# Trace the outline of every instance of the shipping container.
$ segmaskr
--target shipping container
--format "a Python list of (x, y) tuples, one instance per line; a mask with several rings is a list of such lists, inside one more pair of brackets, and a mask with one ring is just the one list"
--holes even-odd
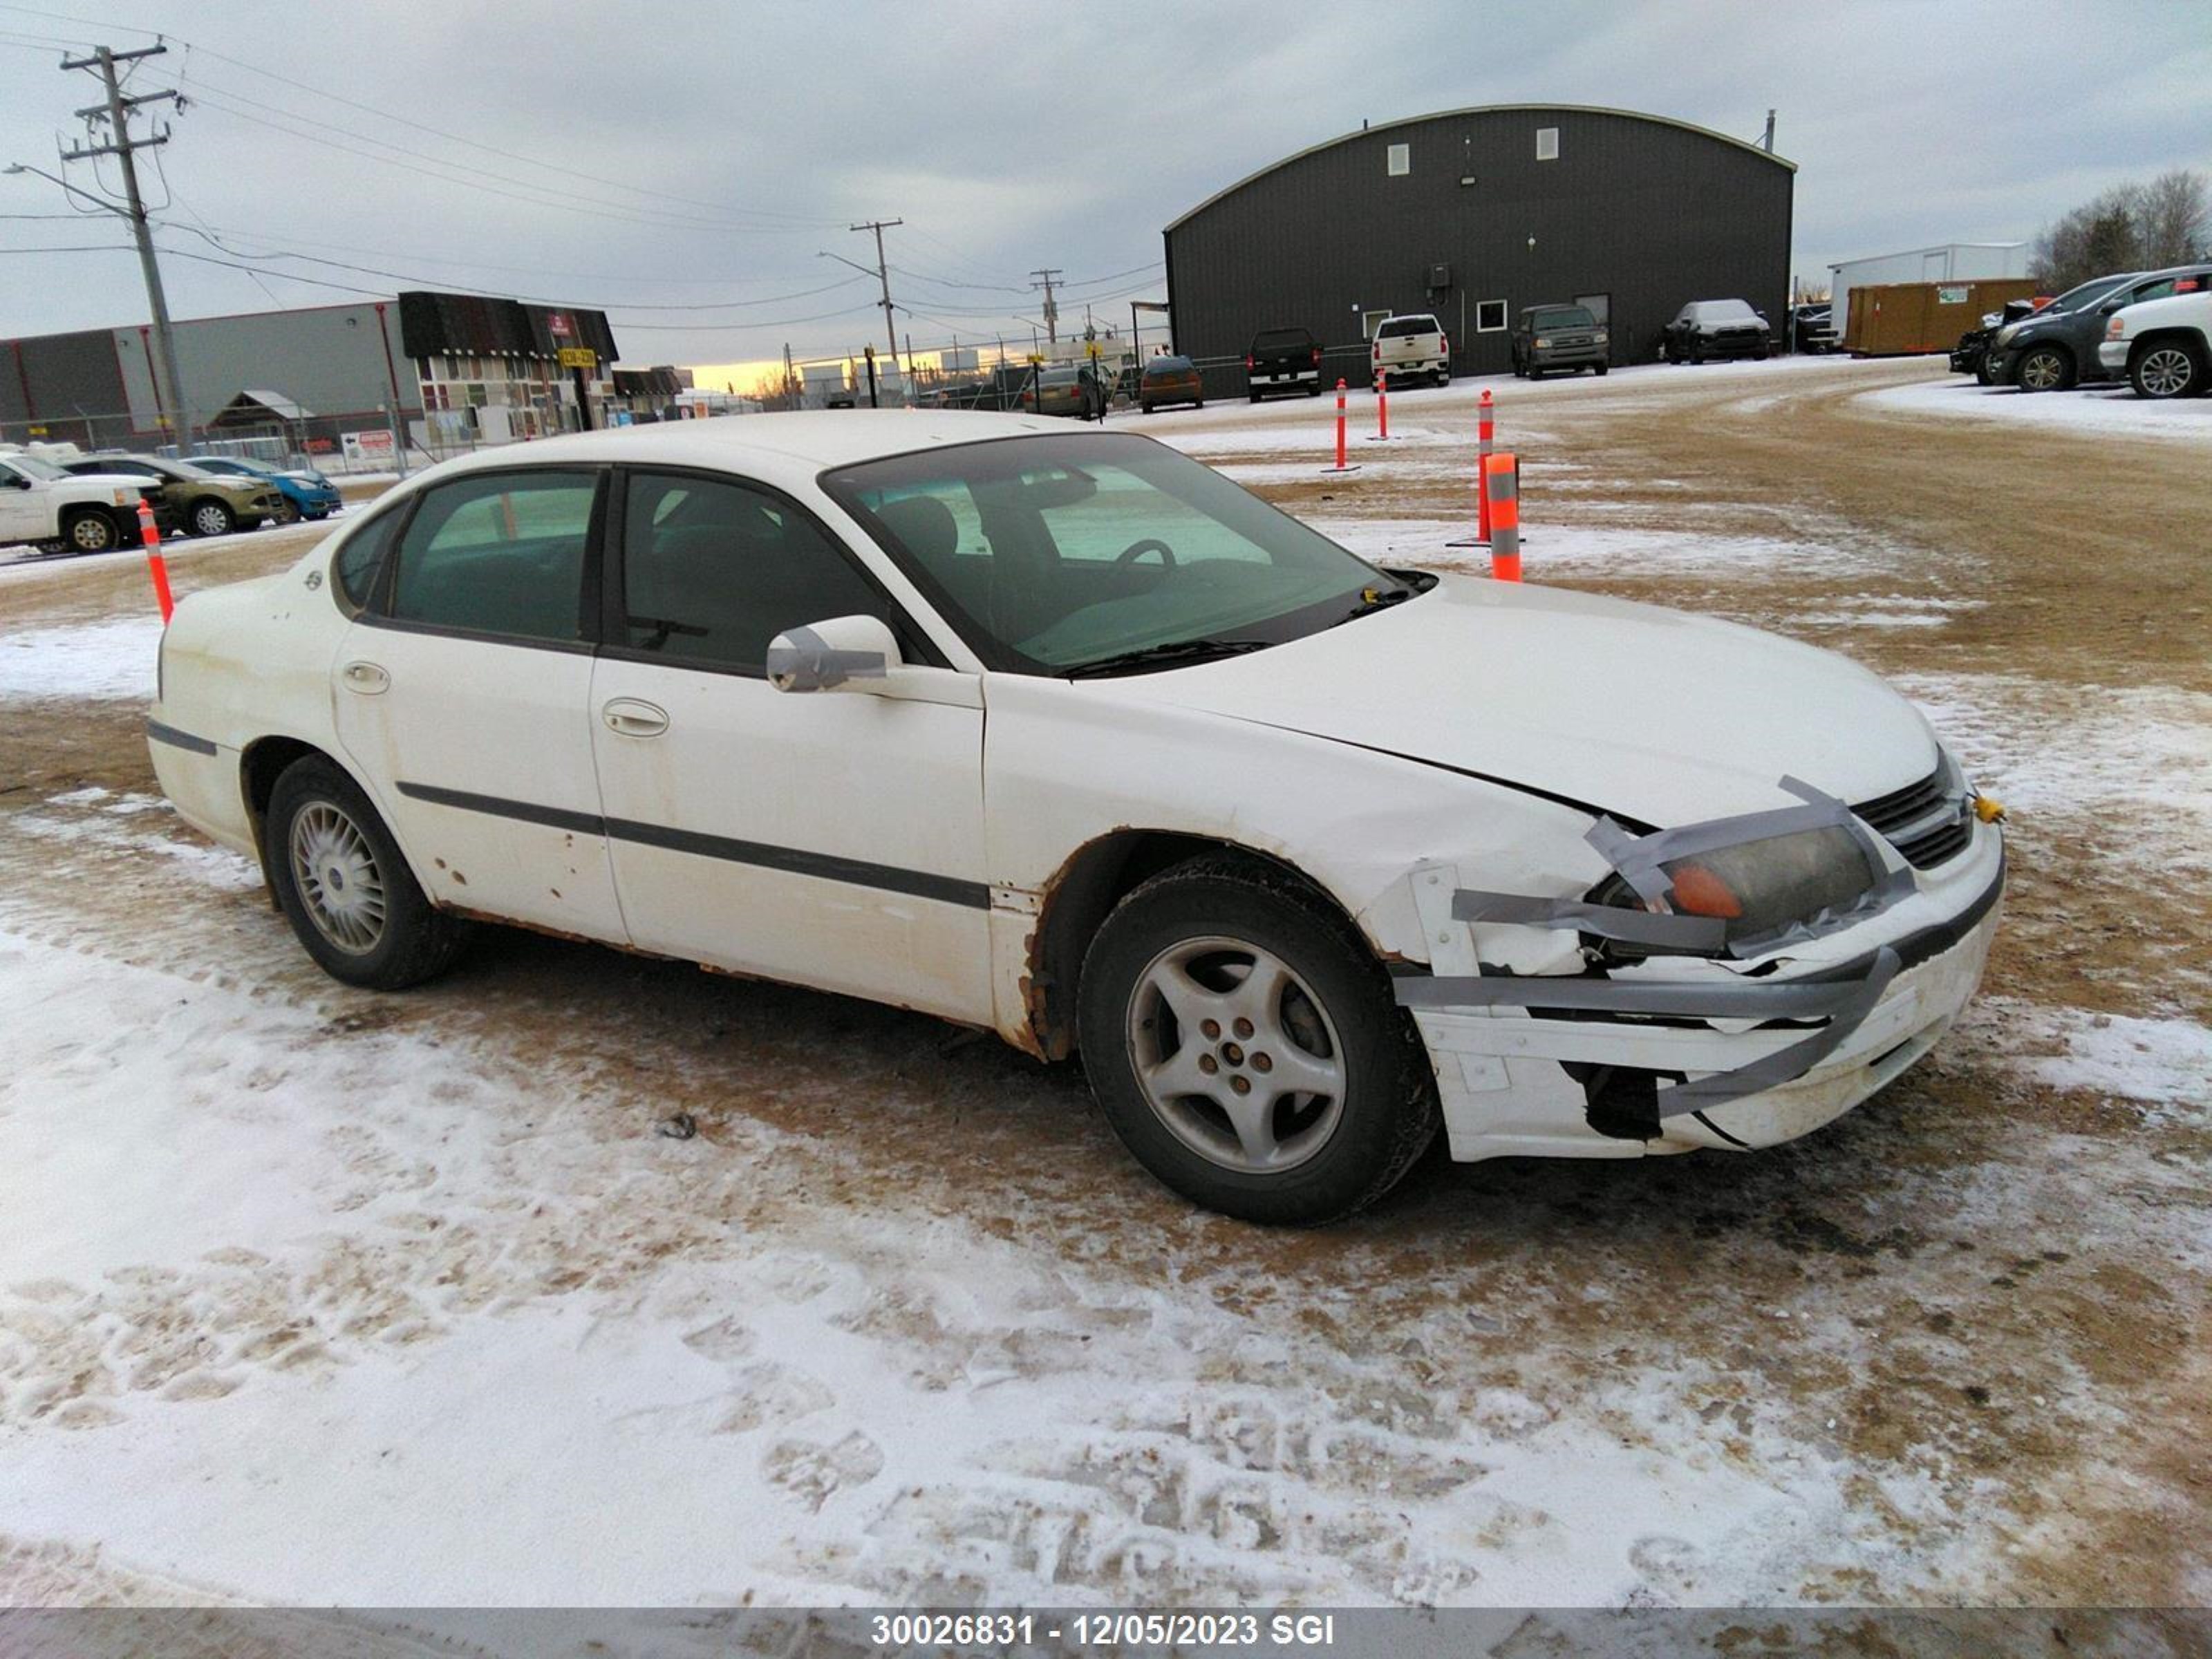
[(1855, 294), (1842, 349), (1859, 357), (1950, 351), (1963, 333), (1979, 326), (1983, 313), (2001, 310), (2007, 300), (2034, 296), (2038, 285), (2029, 278), (2021, 277), (1949, 283), (1906, 283), (1860, 288)]

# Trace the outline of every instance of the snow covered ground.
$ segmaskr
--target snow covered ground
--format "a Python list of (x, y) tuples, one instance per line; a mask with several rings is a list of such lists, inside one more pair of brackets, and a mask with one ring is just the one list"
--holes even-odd
[[(1261, 1231), (1187, 1209), (1135, 1173), (1086, 1104), (1080, 1079), (912, 1016), (518, 934), (493, 933), (453, 977), (401, 998), (350, 993), (312, 970), (242, 859), (201, 842), (149, 791), (136, 719), (155, 638), (137, 587), (115, 599), (94, 560), (0, 608), (0, 749), (21, 775), (0, 802), (0, 1601), (195, 1600), (305, 1604), (1307, 1603), (1649, 1607), (2061, 1600), (2094, 1583), (2118, 1600), (2212, 1596), (2201, 1536), (2148, 1495), (2208, 1378), (2197, 1318), (2212, 1267), (2212, 1049), (2203, 963), (2159, 963), (2152, 993), (2096, 957), (2069, 980), (2010, 957), (1935, 1059), (1822, 1135), (1757, 1158), (1427, 1167), (1382, 1212), (1316, 1236)], [(2018, 818), (2019, 932), (2075, 905), (2095, 934), (2205, 907), (2212, 890), (2212, 699), (2174, 683), (2068, 687), (1926, 644), (2005, 600), (1972, 545), (1903, 567), (1883, 528), (1808, 506), (1626, 521), (1603, 451), (1576, 448), (1579, 419), (1649, 398), (1847, 396), (1895, 368), (1826, 362), (1639, 370), (1515, 393), (1515, 420), (1566, 453), (1547, 473), (1597, 508), (1531, 522), (1528, 568), (1582, 582), (1713, 584), (1735, 615), (1911, 664), (1899, 679)], [(1311, 441), (1313, 404), (1143, 422), (1261, 483)], [(1370, 557), (1480, 569), (1454, 518), (1301, 497), (1300, 511)], [(1414, 480), (1460, 468), (1474, 387), (1409, 397), (1388, 466)], [(654, 1133), (672, 1110), (698, 1118), (695, 1139)]]
[(2212, 398), (2158, 402), (2139, 398), (2125, 384), (2099, 384), (2063, 392), (2028, 393), (2009, 387), (1981, 387), (1966, 374), (1888, 387), (1864, 393), (1861, 401), (1883, 410), (1918, 417), (1964, 419), (2094, 436), (2117, 434), (2212, 445)]

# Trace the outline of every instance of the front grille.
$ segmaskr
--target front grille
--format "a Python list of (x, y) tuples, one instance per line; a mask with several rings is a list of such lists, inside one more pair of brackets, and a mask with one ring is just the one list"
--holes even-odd
[[(1963, 801), (1948, 811), (1947, 768), (1940, 765), (1935, 772), (1909, 787), (1853, 806), (1852, 811), (1885, 837), (1913, 867), (1924, 870), (1936, 867), (1966, 849), (1971, 838), (1971, 810)], [(1912, 832), (1900, 839), (1899, 831)]]

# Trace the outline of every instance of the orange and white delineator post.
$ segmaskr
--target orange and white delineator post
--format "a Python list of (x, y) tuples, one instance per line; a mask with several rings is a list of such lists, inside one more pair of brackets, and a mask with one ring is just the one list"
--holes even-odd
[(1509, 452), (1485, 457), (1483, 465), (1491, 520), (1492, 576), (1498, 580), (1518, 582), (1522, 580), (1517, 496), (1517, 459)]
[(1346, 381), (1340, 376), (1336, 384), (1335, 455), (1334, 471), (1346, 471)]
[(1387, 440), (1389, 436), (1387, 404), (1387, 369), (1379, 369), (1376, 380), (1378, 424), (1376, 436), (1377, 440)]
[(1486, 387), (1480, 396), (1478, 429), (1478, 513), (1477, 543), (1488, 545), (1492, 538), (1492, 514), (1486, 470), (1488, 460), (1493, 452), (1494, 428), (1492, 393)]
[(146, 554), (151, 580), (165, 626), (170, 622), (173, 610), (173, 602), (162, 553), (161, 536), (149, 505), (142, 497), (137, 507), (140, 538)]

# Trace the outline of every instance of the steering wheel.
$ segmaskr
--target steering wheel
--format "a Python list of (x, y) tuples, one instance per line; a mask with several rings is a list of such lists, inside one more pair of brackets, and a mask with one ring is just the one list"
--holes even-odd
[(1132, 544), (1119, 555), (1116, 561), (1116, 567), (1131, 564), (1148, 552), (1157, 551), (1161, 556), (1165, 568), (1173, 569), (1177, 562), (1172, 549), (1164, 542), (1155, 538), (1146, 538)]

